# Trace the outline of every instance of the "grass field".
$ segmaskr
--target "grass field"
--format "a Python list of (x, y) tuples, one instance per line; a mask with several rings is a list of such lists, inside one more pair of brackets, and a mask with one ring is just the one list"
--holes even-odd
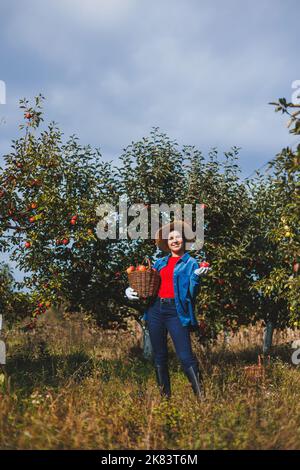
[(205, 392), (205, 401), (198, 403), (176, 357), (170, 340), (170, 368), (173, 396), (169, 402), (160, 398), (152, 363), (144, 359), (140, 347), (140, 331), (133, 324), (129, 332), (103, 331), (96, 328), (90, 321), (63, 318), (51, 311), (46, 318), (40, 319), (37, 330), (27, 333), (15, 330), (6, 331), (5, 340), (8, 348), (5, 384), (0, 385), (0, 449), (232, 449), (300, 449), (300, 368), (291, 363), (291, 349), (288, 343), (294, 338), (300, 338), (300, 333), (289, 331), (275, 334), (271, 365), (267, 368), (265, 381), (252, 382), (245, 377), (244, 366), (255, 363), (260, 352), (262, 331), (260, 326), (244, 329), (234, 336), (226, 348), (221, 336), (214, 347), (204, 349), (193, 334), (193, 346), (202, 367)]

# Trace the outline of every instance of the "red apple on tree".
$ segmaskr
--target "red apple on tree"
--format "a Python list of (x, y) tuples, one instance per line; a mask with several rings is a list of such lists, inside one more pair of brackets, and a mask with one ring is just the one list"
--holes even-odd
[(31, 184), (32, 188), (34, 186), (39, 186), (40, 185), (40, 181), (37, 179), (33, 179), (30, 184)]

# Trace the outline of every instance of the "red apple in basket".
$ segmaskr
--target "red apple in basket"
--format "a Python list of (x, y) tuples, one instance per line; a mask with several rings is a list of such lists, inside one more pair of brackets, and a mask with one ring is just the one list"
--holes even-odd
[(143, 272), (147, 270), (147, 267), (143, 265), (139, 265), (138, 267), (137, 265), (137, 271), (139, 271)]
[(133, 273), (131, 272), (135, 271), (135, 267), (133, 266), (129, 266), (131, 267), (128, 267), (126, 271), (127, 273), (128, 274)]

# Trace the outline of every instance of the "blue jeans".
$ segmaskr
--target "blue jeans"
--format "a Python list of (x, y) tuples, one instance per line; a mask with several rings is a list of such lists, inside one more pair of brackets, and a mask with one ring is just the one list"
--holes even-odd
[(198, 366), (198, 361), (192, 351), (189, 326), (183, 326), (178, 316), (177, 310), (174, 302), (163, 303), (158, 297), (148, 310), (148, 317), (147, 321), (150, 339), (153, 350), (155, 365), (167, 366), (168, 359), (167, 338), (168, 331), (169, 332), (175, 348), (177, 356), (180, 361), (184, 371), (186, 371), (191, 365), (197, 368)]

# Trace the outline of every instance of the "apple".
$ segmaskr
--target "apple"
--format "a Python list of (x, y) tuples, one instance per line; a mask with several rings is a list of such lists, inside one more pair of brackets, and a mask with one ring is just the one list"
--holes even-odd
[(49, 301), (48, 300), (45, 304), (46, 307), (49, 308), (51, 307), (51, 302)]
[(147, 267), (143, 265), (138, 265), (137, 267), (137, 271), (139, 271), (143, 272), (147, 270)]
[(204, 210), (205, 209), (207, 208), (207, 204), (202, 203), (201, 206)]
[(36, 222), (35, 221), (35, 217), (34, 216), (29, 218), (30, 223)]
[(225, 280), (223, 279), (218, 279), (217, 281), (219, 285), (224, 285), (225, 284)]
[(293, 272), (297, 273), (299, 270), (300, 263), (299, 262), (295, 262), (293, 265)]
[(31, 244), (28, 240), (25, 244), (26, 249), (27, 248), (30, 248), (31, 246)]
[(33, 202), (35, 203), (32, 203), (30, 207), (32, 208), (30, 209), (36, 209), (37, 207), (37, 203)]
[(25, 117), (26, 119), (30, 119), (34, 116), (30, 113), (28, 112), (26, 114), (25, 112)]
[(135, 267), (133, 266), (131, 266), (126, 269), (127, 274), (129, 274), (133, 272), (134, 270), (135, 272)]
[(203, 261), (198, 265), (201, 267), (209, 267), (210, 265), (210, 263), (205, 261)]
[(66, 245), (69, 243), (69, 239), (68, 238), (64, 238), (62, 241), (63, 244)]
[(77, 224), (76, 223), (76, 219), (71, 219), (70, 223), (73, 225)]

